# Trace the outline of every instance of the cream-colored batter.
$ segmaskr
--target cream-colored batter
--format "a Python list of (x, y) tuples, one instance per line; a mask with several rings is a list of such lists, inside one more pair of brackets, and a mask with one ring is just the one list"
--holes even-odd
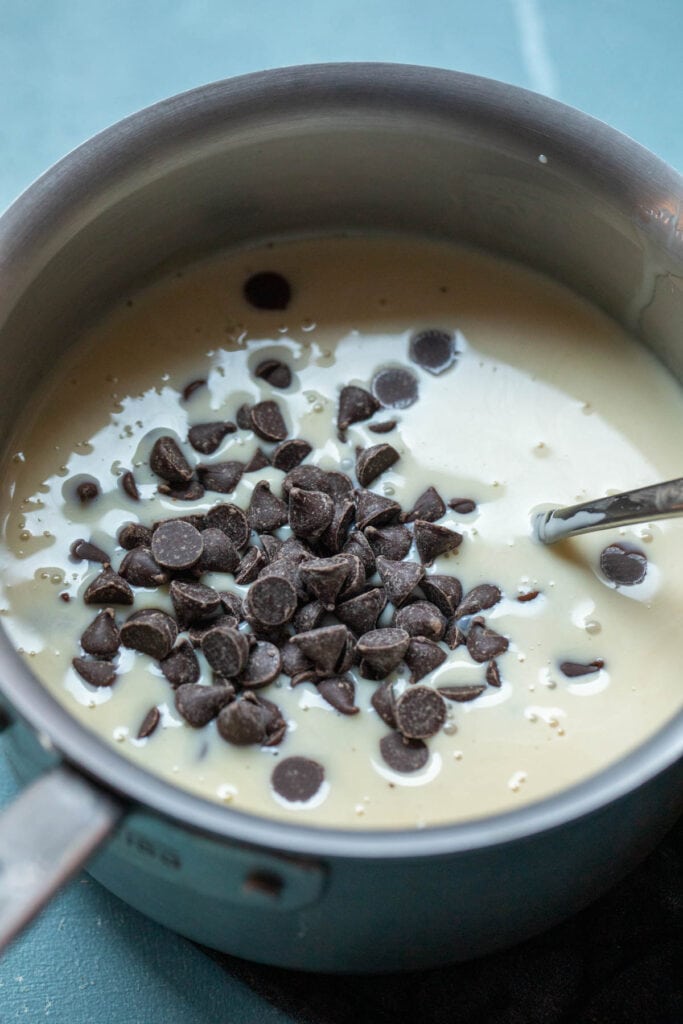
[[(673, 521), (587, 536), (547, 549), (531, 538), (530, 511), (541, 504), (566, 504), (680, 475), (683, 404), (678, 385), (649, 354), (604, 316), (552, 282), (519, 267), (471, 251), (408, 239), (344, 239), (289, 243), (214, 257), (123, 298), (66, 356), (18, 432), (4, 472), (9, 482), (1, 551), (3, 624), (47, 687), (70, 711), (134, 761), (197, 793), (253, 813), (322, 825), (408, 828), (475, 818), (545, 797), (603, 768), (655, 731), (682, 705), (676, 624), (683, 614), (683, 522)], [(497, 582), (506, 598), (485, 614), (488, 624), (511, 638), (510, 650), (498, 660), (504, 683), (469, 704), (450, 704), (446, 728), (429, 740), (428, 765), (414, 774), (393, 773), (379, 755), (378, 740), (389, 731), (369, 704), (375, 685), (353, 672), (360, 715), (345, 717), (332, 709), (309, 682), (292, 689), (284, 677), (259, 693), (278, 703), (289, 723), (285, 740), (278, 748), (237, 748), (220, 739), (214, 723), (193, 731), (175, 710), (172, 689), (149, 657), (123, 649), (114, 687), (92, 689), (70, 667), (81, 633), (97, 612), (78, 598), (101, 567), (68, 558), (75, 538), (92, 539), (121, 562), (114, 539), (121, 524), (138, 518), (147, 524), (230, 500), (245, 508), (257, 479), (268, 479), (277, 493), (283, 474), (272, 469), (244, 476), (231, 497), (210, 493), (194, 504), (161, 497), (146, 461), (156, 436), (172, 433), (184, 443), (189, 424), (234, 417), (240, 404), (267, 398), (278, 400), (293, 437), (303, 437), (315, 447), (309, 462), (353, 472), (354, 448), (388, 441), (400, 451), (400, 461), (371, 486), (408, 507), (430, 483), (445, 498), (472, 497), (478, 508), (468, 516), (449, 511), (441, 522), (465, 534), (461, 548), (429, 570), (457, 575), (466, 590), (481, 582)], [(374, 416), (399, 419), (397, 430), (379, 437), (363, 423), (350, 427), (346, 445), (337, 439), (335, 423), (338, 389), (349, 382), (367, 387), (378, 367), (406, 364), (410, 335), (425, 326), (458, 331), (459, 362), (439, 377), (415, 367), (421, 396), (415, 406)], [(268, 782), (277, 759), (297, 754), (315, 759), (325, 768), (325, 785), (305, 808), (288, 804), (274, 794)], [(649, 556), (648, 576), (639, 586), (614, 588), (598, 572), (599, 552), (619, 538), (638, 544)], [(254, 311), (241, 296), (244, 279), (262, 269), (276, 269), (291, 281), (294, 298), (285, 313)], [(460, 647), (422, 684), (440, 686), (483, 681), (484, 669)], [(289, 391), (274, 390), (248, 372), (267, 356), (281, 358), (295, 371)], [(208, 457), (185, 451), (202, 462), (247, 459), (261, 441), (238, 431)], [(604, 659), (603, 670), (572, 681), (558, 671), (559, 660), (591, 661)], [(72, 501), (74, 479), (96, 477), (104, 494), (90, 506)], [(143, 498), (138, 504), (123, 496), (117, 477), (133, 467)], [(145, 713), (155, 704), (161, 709), (161, 726), (146, 740), (135, 739)], [(136, 606), (171, 607), (166, 592), (136, 591)], [(178, 395), (188, 382), (205, 376), (209, 385), (181, 403)], [(240, 591), (228, 574), (204, 578), (211, 586)], [(519, 604), (517, 595), (539, 589), (539, 598)], [(212, 679), (202, 655), (203, 682)]]

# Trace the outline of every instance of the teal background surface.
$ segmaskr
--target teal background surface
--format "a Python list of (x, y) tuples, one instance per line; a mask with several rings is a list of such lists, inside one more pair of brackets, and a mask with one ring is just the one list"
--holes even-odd
[[(0, 211), (42, 171), (89, 136), (144, 105), (212, 80), (281, 65), (338, 60), (381, 60), (434, 65), (489, 76), (541, 92), (578, 107), (624, 131), (679, 169), (683, 169), (681, 114), (683, 95), (683, 2), (677, 0), (477, 0), (301, 0), (289, 5), (269, 0), (0, 0)], [(17, 1020), (55, 1024), (272, 1024), (291, 1020), (188, 943), (142, 917), (81, 874), (0, 961), (0, 1024)], [(0, 806), (16, 793), (6, 760), (0, 755)]]

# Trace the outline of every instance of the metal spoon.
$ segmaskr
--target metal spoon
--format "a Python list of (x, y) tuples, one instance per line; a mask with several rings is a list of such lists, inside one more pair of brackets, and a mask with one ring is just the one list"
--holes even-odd
[(672, 480), (567, 507), (562, 507), (535, 514), (532, 518), (533, 533), (543, 543), (550, 544), (579, 534), (683, 515), (683, 478)]

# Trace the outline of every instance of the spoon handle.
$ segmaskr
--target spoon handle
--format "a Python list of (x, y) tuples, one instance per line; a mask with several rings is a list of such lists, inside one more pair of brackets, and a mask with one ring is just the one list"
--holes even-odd
[(574, 535), (683, 515), (683, 477), (571, 506), (558, 508), (533, 515), (532, 522), (534, 535), (545, 544), (550, 544)]

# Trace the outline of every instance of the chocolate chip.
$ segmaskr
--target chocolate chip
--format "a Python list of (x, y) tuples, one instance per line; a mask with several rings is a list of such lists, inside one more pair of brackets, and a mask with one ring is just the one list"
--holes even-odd
[(305, 632), (317, 628), (323, 620), (325, 613), (325, 609), (320, 601), (316, 600), (308, 603), (299, 608), (292, 621), (295, 632)]
[(297, 606), (297, 592), (294, 585), (286, 578), (276, 575), (261, 577), (252, 584), (245, 599), (245, 610), (248, 616), (267, 626), (279, 626), (289, 621), (293, 616)]
[(368, 576), (374, 572), (376, 563), (375, 555), (365, 535), (360, 531), (354, 531), (350, 536), (343, 548), (343, 552), (351, 554), (359, 557), (364, 566), (365, 572)]
[(245, 634), (233, 628), (216, 626), (204, 633), (201, 642), (201, 649), (211, 667), (219, 674), (229, 679), (239, 676), (246, 666), (249, 653), (249, 643)]
[(103, 604), (108, 605), (113, 604), (132, 605), (134, 599), (132, 589), (126, 581), (109, 567), (105, 567), (101, 573), (89, 584), (83, 596), (85, 604)]
[(162, 672), (170, 684), (175, 688), (188, 684), (195, 684), (200, 679), (200, 668), (198, 660), (191, 643), (183, 639), (159, 664)]
[(429, 758), (429, 750), (423, 741), (404, 738), (399, 732), (392, 732), (381, 739), (379, 746), (382, 757), (389, 767), (395, 771), (402, 773), (411, 773), (419, 770), (425, 766)]
[(278, 538), (271, 536), (267, 533), (259, 538), (262, 547), (266, 557), (269, 562), (275, 560), (278, 556), (283, 542)]
[(311, 759), (299, 756), (293, 756), (285, 759), (277, 764), (271, 775), (272, 786), (276, 793), (288, 802), (305, 802), (311, 799), (318, 791), (324, 780), (324, 769), (319, 763)]
[(272, 457), (272, 463), (273, 467), (284, 472), (288, 472), (297, 466), (309, 455), (312, 450), (312, 446), (306, 441), (302, 439), (290, 439), (284, 441), (275, 448)]
[(175, 620), (163, 611), (156, 609), (143, 609), (130, 616), (123, 625), (120, 632), (122, 644), (126, 647), (148, 655), (159, 661), (163, 659), (171, 652), (177, 637), (178, 630)]
[(500, 601), (502, 596), (500, 589), (496, 586), (491, 584), (480, 584), (468, 592), (459, 604), (455, 611), (455, 618), (459, 619), (467, 615), (472, 615), (492, 607)]
[(77, 657), (72, 660), (72, 665), (79, 675), (89, 684), (98, 687), (107, 687), (113, 685), (116, 679), (116, 671), (110, 662), (92, 660), (80, 657)]
[(233, 616), (240, 622), (243, 620), (242, 605), (242, 598), (236, 593), (225, 591), (219, 593), (223, 607), (227, 613)]
[(295, 537), (288, 537), (282, 544), (278, 557), (297, 564), (311, 557), (311, 552), (305, 543)]
[(249, 548), (237, 567), (235, 574), (235, 583), (239, 585), (245, 585), (254, 581), (258, 576), (260, 572), (268, 563), (266, 556), (260, 548), (254, 547)]
[(402, 525), (391, 525), (378, 528), (370, 525), (364, 532), (367, 539), (376, 557), (382, 556), (390, 560), (400, 561), (407, 555), (412, 543), (412, 536), (408, 528)]
[(237, 410), (235, 418), (238, 427), (243, 430), (252, 430), (251, 412), (252, 406), (244, 402)]
[(271, 464), (269, 457), (264, 453), (262, 449), (258, 447), (245, 467), (243, 472), (248, 473), (255, 472), (267, 467)]
[(100, 548), (91, 542), (82, 539), (78, 539), (71, 544), (70, 553), (73, 558), (109, 564), (111, 560), (109, 556)]
[(154, 588), (166, 584), (169, 579), (169, 574), (157, 564), (149, 548), (145, 547), (137, 547), (128, 552), (122, 561), (118, 573), (131, 585), (138, 587)]
[(166, 483), (159, 484), (158, 488), (158, 492), (175, 500), (182, 501), (195, 501), (199, 500), (204, 496), (205, 490), (203, 485), (198, 478), (194, 476), (187, 484), (179, 485), (174, 485)]
[(378, 372), (375, 376), (372, 383), (373, 391), (381, 404), (387, 408), (406, 408), (414, 404), (418, 397), (418, 383), (414, 374), (409, 369), (394, 367), (389, 367)]
[(349, 385), (342, 388), (339, 399), (337, 421), (339, 431), (342, 435), (351, 424), (369, 419), (379, 408), (379, 402), (369, 391), (357, 386)]
[(344, 473), (332, 470), (334, 471), (326, 471), (321, 481), (321, 485), (318, 489), (326, 493), (337, 503), (347, 500), (353, 500), (354, 494), (354, 489), (353, 484), (349, 476)]
[(207, 385), (207, 381), (204, 379), (196, 379), (187, 384), (184, 388), (181, 395), (182, 399), (185, 401), (189, 400), (192, 395), (199, 389)]
[(360, 558), (356, 554), (351, 554), (347, 551), (341, 551), (339, 557), (345, 560), (348, 568), (347, 577), (339, 596), (339, 601), (345, 601), (350, 598), (359, 595), (365, 589), (366, 581), (366, 575), (365, 568)]
[(443, 639), (446, 644), (453, 650), (465, 644), (467, 639), (465, 634), (459, 626), (456, 619), (452, 618), (448, 623)]
[(222, 606), (221, 596), (214, 589), (203, 584), (184, 581), (175, 580), (171, 583), (169, 592), (178, 621), (183, 629), (187, 626), (205, 621), (218, 613)]
[(228, 503), (223, 503), (214, 506), (206, 513), (207, 526), (218, 528), (226, 534), (238, 551), (247, 546), (250, 534), (250, 527), (245, 513), (236, 505)]
[(434, 735), (438, 732), (445, 721), (447, 712), (443, 698), (434, 690), (425, 686), (416, 686), (405, 691), (397, 700), (395, 714), (398, 729), (403, 736), (412, 739), (425, 739)]
[(330, 496), (320, 491), (306, 491), (294, 486), (289, 493), (289, 525), (295, 535), (309, 540), (318, 538), (331, 523), (334, 513), (334, 502)]
[(438, 376), (455, 362), (457, 355), (454, 336), (450, 333), (439, 329), (427, 329), (416, 334), (410, 339), (409, 350), (410, 359), (429, 372)]
[(448, 700), (462, 703), (472, 701), (481, 695), (485, 690), (487, 686), (477, 684), (471, 685), (451, 686), (439, 687), (437, 691), (441, 696)]
[[(287, 724), (278, 705), (271, 701), (263, 697), (258, 697), (257, 699), (260, 706), (264, 709), (265, 715), (265, 721), (266, 737), (263, 743), (264, 746), (269, 747), (278, 745), (284, 737), (287, 729)], [(245, 697), (251, 692), (248, 690)]]
[(99, 496), (100, 492), (99, 486), (95, 481), (87, 480), (77, 485), (76, 490), (76, 494), (81, 503), (85, 504), (91, 502)]
[(437, 606), (442, 613), (449, 617), (453, 616), (462, 599), (462, 587), (459, 579), (453, 576), (438, 574), (423, 577), (421, 588), (426, 598), (432, 603)]
[(203, 544), (202, 535), (195, 527), (179, 519), (171, 519), (159, 525), (153, 534), (151, 549), (153, 557), (160, 566), (177, 571), (189, 569), (198, 562), (203, 552)]
[(408, 648), (411, 636), (402, 628), (381, 628), (368, 631), (360, 637), (357, 647), (358, 652), (369, 666), (382, 678), (387, 675), (401, 662)]
[(257, 641), (251, 648), (246, 667), (240, 677), (240, 682), (244, 687), (255, 689), (268, 685), (280, 674), (282, 663), (280, 651), (274, 644), (264, 641)]
[(268, 359), (259, 363), (254, 371), (254, 376), (265, 380), (273, 387), (281, 389), (285, 389), (290, 386), (292, 378), (292, 374), (288, 365), (276, 359)]
[(348, 671), (354, 664), (356, 660), (356, 640), (350, 632), (347, 632), (345, 644), (341, 655), (335, 667), (336, 674), (340, 675)]
[(629, 586), (641, 583), (647, 572), (648, 562), (645, 553), (637, 549), (627, 547), (621, 544), (616, 543), (607, 546), (600, 554), (600, 568), (608, 580), (618, 586)]
[(384, 586), (388, 600), (397, 608), (401, 606), (421, 581), (425, 574), (424, 568), (416, 562), (390, 559), (381, 555), (377, 557), (376, 566), (381, 580)]
[(131, 550), (136, 547), (151, 547), (152, 531), (147, 527), (139, 523), (126, 523), (119, 531), (117, 536), (118, 544), (123, 548), (127, 550)]
[(217, 450), (225, 436), (236, 431), (236, 424), (228, 421), (213, 422), (198, 424), (191, 427), (188, 434), (188, 441), (195, 450), (205, 455), (211, 454)]
[[(301, 580), (299, 563), (285, 557), (280, 557), (273, 562), (265, 566), (259, 573), (259, 581), (270, 577), (281, 578), (289, 582), (295, 591), (298, 602), (306, 602), (309, 596)], [(247, 610), (245, 601), (245, 613), (250, 620), (259, 621), (252, 613)]]
[(436, 557), (456, 549), (461, 543), (463, 538), (460, 533), (443, 526), (417, 519), (414, 524), (415, 540), (419, 557), (424, 564), (431, 564)]
[(80, 639), (81, 646), (86, 653), (107, 660), (113, 658), (118, 651), (120, 644), (120, 633), (115, 621), (114, 612), (110, 607), (101, 611), (85, 630)]
[(439, 667), (446, 659), (447, 655), (438, 644), (422, 636), (411, 638), (404, 660), (411, 672), (410, 682), (415, 683)]
[(198, 465), (197, 472), (199, 479), (206, 490), (221, 493), (231, 493), (237, 486), (244, 472), (244, 463), (234, 460), (206, 465)]
[(371, 698), (371, 704), (381, 719), (392, 728), (396, 729), (395, 706), (396, 703), (393, 690), (393, 685), (390, 681), (386, 681), (379, 686), (374, 692)]
[(487, 666), (485, 675), (486, 681), (489, 685), (498, 688), (502, 685), (501, 677), (498, 665), (495, 660), (491, 660)]
[(188, 483), (192, 479), (193, 471), (174, 438), (167, 436), (162, 436), (156, 440), (151, 453), (149, 463), (150, 467), (155, 474), (170, 483), (181, 486)]
[(195, 648), (201, 647), (202, 640), (206, 632), (210, 629), (218, 627), (236, 629), (239, 624), (239, 620), (236, 616), (229, 614), (217, 615), (209, 621), (198, 624), (190, 627), (188, 631), (189, 640)]
[(340, 659), (344, 653), (348, 636), (348, 629), (343, 625), (332, 625), (311, 630), (293, 636), (290, 642), (299, 648), (318, 670), (324, 673), (331, 673), (335, 672)]
[(286, 278), (276, 271), (263, 271), (251, 275), (246, 281), (243, 287), (244, 296), (249, 304), (258, 310), (285, 310), (289, 304), (291, 297), (291, 287)]
[(230, 686), (210, 686), (193, 683), (187, 683), (179, 686), (175, 692), (175, 705), (178, 711), (185, 721), (194, 728), (202, 728), (215, 718), (234, 698), (234, 689)]
[(396, 463), (399, 459), (399, 454), (393, 446), (383, 443), (362, 450), (358, 453), (356, 461), (356, 473), (359, 484), (363, 487), (367, 487), (379, 476)]
[(337, 618), (348, 627), (358, 636), (368, 633), (375, 629), (378, 618), (386, 604), (386, 597), (384, 591), (378, 588), (374, 588), (347, 600), (337, 606), (336, 611)]
[(461, 515), (469, 514), (476, 509), (476, 503), (474, 500), (466, 498), (453, 498), (448, 501), (448, 507)]
[(347, 538), (348, 531), (353, 521), (355, 513), (355, 505), (351, 499), (343, 499), (335, 505), (332, 519), (328, 527), (324, 530), (319, 539), (320, 550), (329, 555), (335, 555), (339, 553)]
[(266, 724), (268, 715), (265, 708), (252, 692), (247, 692), (230, 703), (220, 712), (217, 722), (217, 730), (222, 738), (233, 745), (242, 746), (262, 744), (267, 736)]
[(467, 635), (467, 648), (470, 655), (477, 663), (487, 662), (508, 650), (509, 643), (508, 639), (495, 631), (486, 627), (483, 621), (474, 620)]
[(146, 714), (142, 722), (137, 735), (137, 739), (143, 739), (148, 737), (154, 732), (158, 725), (161, 717), (158, 707), (153, 706)]
[(292, 643), (291, 639), (281, 648), (282, 672), (288, 676), (293, 677), (308, 671), (313, 668), (313, 662), (306, 656), (301, 648), (298, 644)]
[(345, 715), (356, 715), (360, 710), (355, 704), (355, 684), (349, 676), (333, 676), (317, 682), (316, 685), (319, 693), (334, 709)]
[(125, 471), (119, 479), (120, 486), (123, 490), (131, 499), (136, 501), (140, 500), (140, 496), (136, 482), (133, 473), (130, 471)]
[(395, 429), (397, 422), (396, 420), (389, 420), (385, 421), (378, 421), (374, 423), (368, 424), (368, 429), (374, 433), (379, 434), (383, 434), (388, 433)]
[(306, 588), (313, 597), (319, 599), (327, 611), (333, 611), (340, 592), (348, 574), (348, 563), (342, 558), (336, 557), (328, 558), (315, 558), (307, 560), (301, 567), (301, 578)]
[(417, 499), (411, 511), (405, 513), (402, 517), (402, 521), (406, 522), (418, 519), (428, 522), (434, 522), (443, 516), (446, 511), (446, 506), (442, 499), (434, 487), (430, 486)]
[(240, 564), (240, 555), (229, 537), (221, 530), (214, 527), (202, 531), (203, 552), (196, 566), (197, 573), (212, 572), (234, 572)]
[(284, 441), (287, 436), (287, 428), (279, 407), (274, 400), (265, 400), (252, 407), (250, 416), (252, 429), (263, 440), (274, 443)]
[(592, 662), (585, 664), (568, 661), (560, 662), (560, 668), (564, 675), (570, 678), (580, 677), (588, 674), (592, 674), (602, 669), (605, 663), (602, 659), (597, 659)]
[(401, 510), (400, 506), (397, 502), (369, 490), (359, 489), (356, 493), (356, 523), (359, 530), (363, 530), (370, 525), (377, 527), (386, 525), (396, 520)]
[(259, 533), (268, 533), (279, 528), (287, 523), (288, 517), (288, 509), (286, 503), (278, 497), (272, 494), (269, 482), (261, 480), (257, 483), (252, 493), (247, 515), (250, 527)]
[(446, 627), (446, 618), (436, 605), (428, 601), (417, 601), (402, 608), (395, 613), (394, 624), (399, 628), (404, 630), (412, 637), (420, 636), (435, 641), (443, 639)]
[(322, 491), (326, 494), (327, 478), (327, 473), (319, 467), (312, 464), (306, 464), (296, 467), (286, 475), (282, 483), (283, 493), (288, 497), (290, 492), (293, 488), (297, 488), (307, 491)]

